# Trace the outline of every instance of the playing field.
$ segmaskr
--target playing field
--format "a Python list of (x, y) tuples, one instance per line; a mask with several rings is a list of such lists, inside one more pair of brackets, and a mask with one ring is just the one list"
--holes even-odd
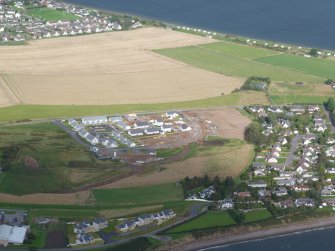
[(144, 28), (138, 30), (114, 32), (85, 36), (66, 38), (45, 39), (36, 41), (30, 41), (30, 45), (17, 47), (0, 47), (0, 53), (3, 60), (0, 60), (0, 75), (4, 81), (1, 85), (0, 94), (9, 89), (11, 93), (5, 101), (1, 101), (0, 105), (15, 104), (19, 102), (23, 104), (88, 105), (127, 104), (172, 102), (199, 99), (218, 96), (222, 93), (229, 93), (243, 83), (242, 79), (206, 71), (160, 55), (150, 50), (208, 43), (214, 41), (207, 38), (160, 28)]
[(283, 81), (292, 82), (299, 81), (321, 83), (323, 79), (330, 78), (335, 75), (335, 62), (318, 59), (313, 59), (284, 54), (268, 50), (243, 45), (233, 44), (225, 42), (216, 43), (178, 48), (173, 48), (156, 50), (158, 53), (200, 68), (230, 76), (248, 77), (255, 76), (269, 77), (275, 81)]

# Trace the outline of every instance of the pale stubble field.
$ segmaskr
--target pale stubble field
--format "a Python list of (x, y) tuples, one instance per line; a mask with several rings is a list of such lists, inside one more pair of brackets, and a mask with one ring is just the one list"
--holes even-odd
[(172, 102), (199, 99), (221, 95), (221, 93), (229, 93), (242, 84), (243, 79), (235, 78), (203, 70), (152, 52), (155, 49), (179, 47), (214, 42), (207, 38), (160, 28), (145, 28), (138, 30), (108, 33), (68, 38), (57, 38), (32, 41), (26, 46), (0, 47), (0, 72), (3, 82), (0, 86), (0, 105), (26, 104), (77, 105), (100, 105)]

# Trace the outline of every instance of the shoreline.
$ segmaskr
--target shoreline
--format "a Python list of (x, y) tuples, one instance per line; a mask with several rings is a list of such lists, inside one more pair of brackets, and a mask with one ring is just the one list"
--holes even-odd
[(211, 250), (215, 248), (223, 248), (231, 245), (244, 243), (252, 241), (259, 241), (267, 239), (284, 237), (285, 236), (296, 234), (302, 234), (309, 231), (318, 231), (326, 229), (335, 228), (335, 216), (326, 217), (318, 219), (305, 222), (300, 222), (292, 223), (288, 225), (284, 226), (277, 226), (266, 228), (253, 232), (249, 232), (240, 234), (233, 236), (220, 237), (215, 239), (200, 240), (196, 240), (191, 243), (178, 245), (177, 250), (193, 251), (197, 250), (200, 251)]
[[(183, 26), (187, 27), (191, 29), (205, 29), (212, 32), (216, 32), (219, 35), (227, 35), (232, 37), (239, 38), (254, 40), (259, 40), (263, 42), (272, 43), (280, 43), (284, 44), (288, 46), (301, 47), (304, 49), (316, 48), (320, 50), (329, 51), (335, 54), (335, 48), (332, 49), (328, 48), (318, 47), (295, 43), (285, 41), (271, 40), (264, 38), (251, 36), (247, 36), (243, 34), (237, 34), (228, 32), (220, 31), (213, 29), (205, 27), (193, 27), (180, 23), (167, 21), (162, 19), (156, 19), (146, 16), (144, 16), (129, 12), (122, 12), (114, 10), (100, 8), (94, 7), (84, 4), (80, 4), (71, 2), (71, 0), (60, 0), (67, 4), (100, 11), (107, 13), (119, 15), (127, 15), (136, 18), (142, 19), (148, 21), (161, 23), (165, 25), (170, 28), (179, 26)], [(202, 34), (197, 34), (200, 35)]]

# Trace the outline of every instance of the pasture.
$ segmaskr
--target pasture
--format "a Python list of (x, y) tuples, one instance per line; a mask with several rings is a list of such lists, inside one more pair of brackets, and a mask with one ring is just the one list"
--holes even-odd
[(267, 64), (281, 67), (295, 71), (298, 71), (310, 75), (320, 77), (324, 79), (335, 79), (335, 62), (333, 61), (315, 58), (307, 58), (300, 56), (284, 54), (280, 54), (282, 55), (277, 55), (264, 57), (256, 59), (257, 62), (261, 62)]
[[(278, 57), (278, 53), (264, 49), (249, 47), (244, 45), (232, 44), (225, 42), (220, 42), (220, 43), (174, 48), (155, 50), (157, 53), (209, 71), (215, 72), (231, 76), (244, 77), (244, 78), (252, 76), (269, 77), (275, 81), (281, 81), (294, 82), (299, 81), (319, 83), (328, 76), (313, 75), (314, 72), (309, 72), (306, 66), (310, 67), (306, 58), (298, 58), (305, 63), (306, 72), (302, 72), (300, 69), (286, 68), (278, 65), (274, 65), (266, 62), (267, 58)], [(321, 68), (322, 66), (322, 60), (313, 62)], [(257, 58), (261, 58), (259, 62)]]
[(236, 223), (229, 213), (225, 211), (218, 212), (212, 211), (210, 211), (192, 220), (178, 226), (171, 229), (166, 232), (168, 234), (177, 234), (191, 232), (201, 230), (217, 228), (230, 226), (236, 224)]
[(292, 83), (274, 83), (270, 85), (270, 91), (269, 89), (271, 101), (275, 104), (303, 103), (308, 104), (321, 104), (327, 100), (329, 96), (330, 97), (335, 95), (335, 90), (328, 85), (320, 84), (304, 83), (304, 86), (299, 86)]
[(176, 102), (188, 100), (195, 100), (218, 96), (222, 93), (229, 93), (242, 85), (244, 79), (206, 71), (160, 55), (150, 50), (208, 43), (214, 41), (207, 38), (160, 28), (144, 28), (136, 30), (103, 33), (86, 36), (62, 37), (55, 39), (46, 39), (30, 41), (28, 46), (0, 47), (0, 53), (2, 57), (12, 59), (0, 61), (0, 75), (3, 81), (4, 88), (9, 89), (11, 98), (6, 103), (12, 104), (69, 105), (96, 105), (157, 103), (162, 102)]
[(184, 197), (181, 187), (177, 187), (173, 182), (169, 184), (151, 185), (140, 187), (132, 187), (116, 189), (101, 189), (93, 190), (94, 195), (96, 202), (98, 206), (108, 206), (117, 208), (128, 207), (130, 208), (140, 206), (156, 204), (161, 204), (165, 202), (182, 201)]

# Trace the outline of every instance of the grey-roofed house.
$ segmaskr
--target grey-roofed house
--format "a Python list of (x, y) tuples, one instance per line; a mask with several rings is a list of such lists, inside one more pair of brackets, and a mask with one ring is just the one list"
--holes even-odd
[(150, 128), (146, 128), (144, 131), (145, 134), (151, 135), (160, 134), (160, 130), (158, 128), (154, 127), (148, 127)]
[(143, 122), (140, 121), (136, 122), (135, 121), (134, 127), (135, 129), (140, 128), (144, 128), (142, 129), (147, 128), (151, 125), (147, 122)]
[(107, 123), (108, 121), (106, 116), (91, 116), (89, 117), (83, 117), (82, 119), (82, 123), (86, 125), (95, 125)]
[(144, 135), (144, 130), (142, 129), (132, 129), (128, 131), (128, 134), (131, 136), (140, 136)]

